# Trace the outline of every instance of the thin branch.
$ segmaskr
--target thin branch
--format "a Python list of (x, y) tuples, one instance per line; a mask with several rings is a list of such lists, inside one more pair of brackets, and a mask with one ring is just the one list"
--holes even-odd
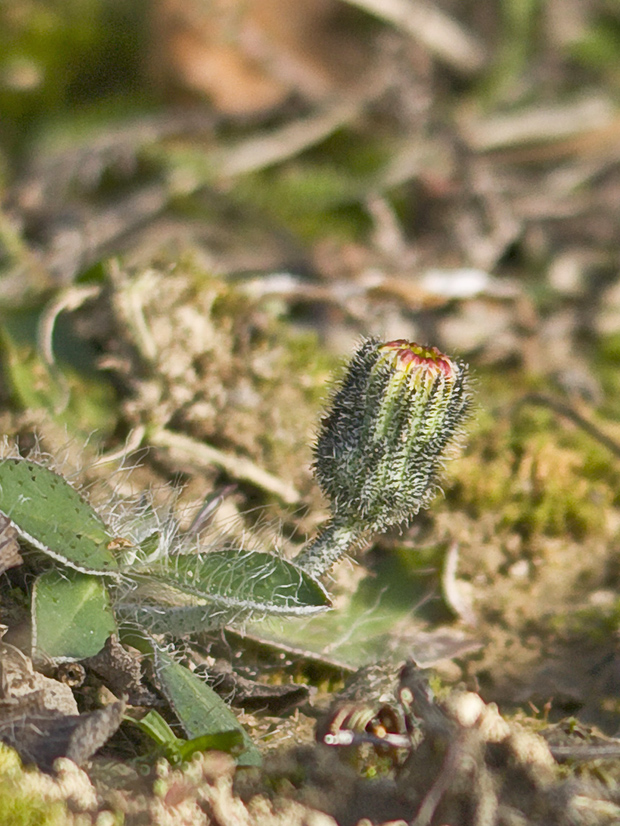
[(612, 127), (611, 135), (617, 138), (618, 122), (613, 104), (608, 98), (601, 96), (589, 96), (571, 101), (567, 104), (545, 105), (537, 104), (508, 114), (491, 116), (478, 119), (464, 117), (461, 124), (463, 136), (470, 147), (476, 152), (485, 153), (512, 149), (539, 143), (548, 143)]

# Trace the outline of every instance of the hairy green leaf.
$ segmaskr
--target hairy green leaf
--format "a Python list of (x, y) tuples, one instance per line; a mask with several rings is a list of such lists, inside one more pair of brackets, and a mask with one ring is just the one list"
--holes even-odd
[[(239, 550), (212, 551), (205, 554), (187, 554), (174, 556), (149, 568), (149, 572), (171, 588), (227, 608), (243, 611), (263, 611), (270, 614), (283, 615), (311, 615), (329, 608), (331, 604), (329, 597), (321, 583), (289, 561), (268, 553)], [(137, 577), (147, 582), (150, 576)]]
[(155, 605), (131, 603), (120, 603), (116, 606), (117, 614), (121, 621), (132, 624), (144, 629), (151, 634), (168, 634), (174, 637), (216, 629), (240, 620), (244, 618), (244, 613), (230, 609), (225, 609), (216, 604), (200, 605), (171, 606), (162, 603)]
[(99, 515), (69, 484), (64, 478), (41, 465), (28, 460), (11, 458), (0, 461), (0, 509), (14, 524), (20, 536), (41, 551), (77, 571), (99, 575), (118, 573), (118, 564), (108, 545), (112, 539)]

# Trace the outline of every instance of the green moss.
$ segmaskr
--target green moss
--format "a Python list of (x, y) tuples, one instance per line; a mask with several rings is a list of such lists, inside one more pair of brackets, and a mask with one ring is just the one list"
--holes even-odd
[(613, 363), (620, 359), (620, 333), (616, 333), (601, 338), (599, 344), (599, 357), (602, 367), (608, 362), (610, 369), (613, 365)]
[[(620, 373), (618, 366), (620, 359), (620, 334), (612, 334), (601, 338), (592, 359), (593, 367), (600, 382), (603, 395), (603, 400), (601, 406), (601, 414), (617, 421), (620, 417), (620, 411), (617, 400), (620, 396)], [(620, 433), (616, 439), (620, 444)]]
[(38, 795), (32, 791), (32, 784), (24, 785), (25, 772), (15, 751), (0, 743), (0, 826), (63, 826), (71, 821), (64, 803), (60, 801), (51, 801), (42, 794)]
[(585, 638), (590, 642), (603, 647), (607, 645), (611, 639), (617, 635), (620, 624), (620, 601), (617, 600), (609, 606), (600, 606), (586, 607), (576, 610), (572, 610), (552, 616), (549, 621), (550, 628), (555, 635), (559, 634), (566, 638)]
[[(479, 518), (490, 511), (499, 515), (500, 526), (529, 538), (537, 534), (582, 539), (587, 535), (600, 535), (605, 529), (606, 520), (605, 509), (612, 506), (620, 481), (620, 472), (612, 454), (588, 435), (550, 410), (526, 404), (520, 408), (505, 404), (501, 400), (493, 413), (491, 408), (480, 411), (472, 422), (466, 454), (451, 466), (452, 480), (448, 492), (450, 505), (464, 510), (473, 517)], [(478, 390), (480, 397), (498, 400), (498, 388), (502, 394), (512, 391), (514, 400), (515, 375), (511, 375), (505, 386), (499, 389), (497, 378), (490, 390), (485, 385)], [(523, 396), (529, 390), (523, 377)]]

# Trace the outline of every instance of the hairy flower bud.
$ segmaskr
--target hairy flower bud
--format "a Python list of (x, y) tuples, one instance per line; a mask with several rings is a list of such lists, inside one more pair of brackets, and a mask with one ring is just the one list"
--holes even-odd
[[(370, 534), (406, 525), (421, 507), (426, 506), (435, 492), (438, 473), (468, 411), (470, 399), (467, 389), (467, 365), (441, 354), (435, 347), (425, 347), (402, 339), (382, 344), (376, 340), (368, 340), (358, 349), (332, 398), (328, 412), (322, 421), (315, 450), (315, 472), (321, 488), (330, 501), (333, 518), (326, 532), (298, 558), (298, 563), (316, 572), (326, 570), (342, 554), (347, 543), (351, 547)], [(329, 533), (335, 545), (321, 563), (318, 557), (324, 551)]]

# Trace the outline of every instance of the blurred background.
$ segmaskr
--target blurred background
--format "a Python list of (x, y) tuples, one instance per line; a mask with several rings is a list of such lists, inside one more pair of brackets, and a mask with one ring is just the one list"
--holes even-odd
[(238, 274), (287, 271), (287, 286), (268, 279), (262, 286), (308, 306), (311, 324), (320, 322), (317, 304), (329, 302), (327, 336), (343, 314), (346, 327), (382, 332), (396, 319), (415, 337), (432, 338), (448, 349), (483, 352), (486, 361), (516, 357), (539, 369), (539, 332), (545, 343), (545, 363), (586, 393), (597, 393), (588, 376), (567, 358), (569, 342), (581, 334), (617, 333), (618, 154), (620, 127), (617, 111), (620, 22), (617, 4), (603, 0), (498, 0), (492, 3), (397, 0), (251, 0), (138, 0), (129, 4), (113, 0), (41, 0), (0, 6), (0, 150), (2, 202), (0, 301), (5, 304), (74, 282), (111, 255), (195, 244), (218, 270)]
[[(284, 528), (285, 543), (298, 546), (326, 515), (311, 478), (309, 443), (331, 369), (362, 335), (411, 338), (462, 356), (473, 364), (480, 404), (465, 453), (446, 482), (444, 499), (406, 537), (386, 539), (367, 560), (374, 577), (353, 608), (361, 637), (371, 639), (367, 619), (385, 591), (381, 572), (401, 588), (382, 614), (376, 650), (407, 648), (423, 639), (411, 611), (445, 636), (428, 637), (427, 661), (478, 648), (458, 670), (495, 698), (555, 698), (567, 708), (590, 704), (597, 714), (620, 680), (616, 657), (620, 535), (620, 403), (620, 6), (613, 0), (137, 0), (7, 0), (0, 4), (0, 211), (1, 416), (5, 435), (26, 449), (37, 441), (48, 451), (116, 457), (142, 449), (141, 484), (176, 481), (199, 503), (207, 488), (236, 481), (238, 514), (270, 503)], [(442, 562), (455, 537), (460, 544), (459, 587), (442, 580)]]

